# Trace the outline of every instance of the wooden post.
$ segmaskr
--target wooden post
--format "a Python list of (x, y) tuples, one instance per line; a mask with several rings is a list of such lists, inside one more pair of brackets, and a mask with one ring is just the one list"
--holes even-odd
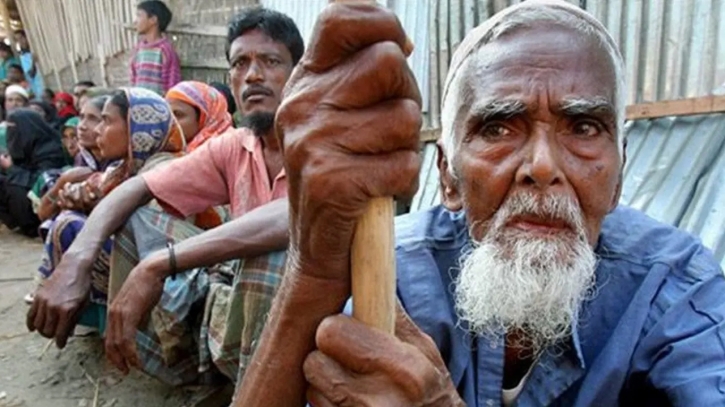
[(11, 26), (9, 12), (7, 6), (7, 0), (0, 0), (0, 17), (2, 17), (3, 23), (3, 28), (6, 34), (10, 41), (11, 48), (15, 51), (16, 42), (15, 44), (14, 34)]
[[(394, 215), (394, 203), (392, 198), (376, 198), (371, 201), (356, 226), (351, 253), (353, 312), (355, 318), (368, 325), (382, 330), (388, 333), (394, 333), (396, 296), (395, 289), (396, 273), (394, 249), (395, 248), (393, 219)], [(365, 0), (371, 4), (375, 4), (375, 0)], [(330, 0), (334, 2), (342, 2), (346, 0)]]

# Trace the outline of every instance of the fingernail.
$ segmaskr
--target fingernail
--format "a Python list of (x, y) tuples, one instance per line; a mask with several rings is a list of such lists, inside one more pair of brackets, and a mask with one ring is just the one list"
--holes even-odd
[(406, 37), (406, 41), (404, 45), (403, 51), (406, 56), (406, 57), (411, 55), (414, 50), (415, 47), (413, 43), (409, 37)]

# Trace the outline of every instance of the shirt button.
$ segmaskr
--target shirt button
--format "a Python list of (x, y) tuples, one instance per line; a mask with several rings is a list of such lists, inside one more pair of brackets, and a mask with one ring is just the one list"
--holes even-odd
[(495, 405), (495, 401), (493, 399), (489, 399), (486, 401), (486, 405), (489, 406), (493, 406)]
[(490, 344), (489, 343), (491, 349), (496, 349), (497, 347), (497, 342), (495, 341), (491, 341)]

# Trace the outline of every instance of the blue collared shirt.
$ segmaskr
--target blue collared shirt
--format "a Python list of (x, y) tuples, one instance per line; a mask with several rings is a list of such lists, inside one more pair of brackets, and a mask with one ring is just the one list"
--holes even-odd
[[(560, 345), (558, 351), (545, 351), (533, 368), (515, 404), (519, 406), (725, 406), (725, 279), (719, 266), (710, 253), (697, 239), (672, 227), (659, 223), (632, 209), (619, 207), (605, 218), (596, 251), (599, 261), (596, 272), (596, 296), (584, 304), (570, 340)], [(453, 305), (452, 283), (462, 251), (469, 242), (464, 215), (436, 207), (430, 210), (407, 215), (396, 219), (398, 295), (404, 307), (419, 327), (434, 339), (446, 363), (455, 385), (468, 406), (501, 406), (504, 359), (504, 339), (493, 340), (473, 337), (460, 327)]]

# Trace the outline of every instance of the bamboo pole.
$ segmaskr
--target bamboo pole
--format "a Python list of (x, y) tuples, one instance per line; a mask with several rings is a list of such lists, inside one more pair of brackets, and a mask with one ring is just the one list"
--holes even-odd
[(101, 80), (104, 88), (108, 88), (109, 86), (106, 71), (106, 58), (104, 49), (102, 44), (98, 43), (98, 58), (100, 62)]

